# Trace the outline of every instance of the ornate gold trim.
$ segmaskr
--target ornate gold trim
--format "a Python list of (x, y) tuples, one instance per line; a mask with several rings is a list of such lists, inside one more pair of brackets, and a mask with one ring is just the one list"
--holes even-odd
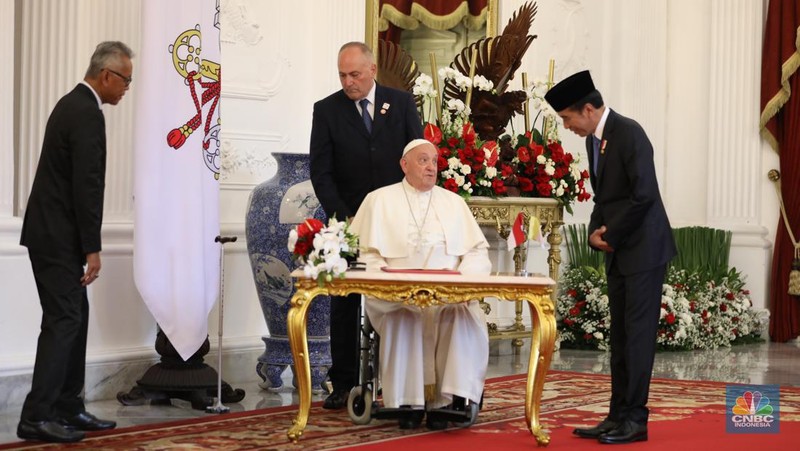
[[(380, 6), (379, 0), (365, 0), (365, 36), (364, 41), (372, 50), (375, 55), (377, 62)], [(492, 37), (497, 36), (498, 32), (499, 10), (499, 5), (498, 0), (489, 0), (486, 11), (486, 37)]]
[(324, 287), (319, 287), (314, 280), (301, 277), (294, 280), (297, 291), (291, 300), (287, 323), (289, 340), (293, 356), (299, 401), (299, 411), (287, 435), (289, 439), (295, 442), (301, 437), (307, 424), (311, 401), (311, 387), (306, 325), (308, 308), (318, 295), (344, 295), (355, 293), (395, 302), (418, 306), (422, 308), (438, 305), (451, 304), (490, 297), (506, 300), (524, 302), (528, 304), (533, 324), (526, 391), (526, 424), (540, 446), (546, 446), (551, 440), (539, 422), (539, 408), (545, 379), (552, 357), (556, 332), (554, 303), (551, 298), (555, 281), (543, 278), (544, 283), (536, 283), (526, 278), (494, 278), (490, 276), (471, 281), (453, 280), (441, 281), (376, 279), (373, 275), (366, 279), (359, 279), (357, 275), (350, 275), (342, 279), (335, 279)]
[[(518, 214), (522, 212), (529, 216), (536, 216), (540, 221), (542, 232), (548, 235), (547, 241), (550, 246), (547, 259), (550, 279), (558, 281), (561, 258), (561, 251), (560, 246), (562, 242), (561, 227), (563, 223), (563, 207), (557, 200), (549, 198), (536, 198), (510, 197), (494, 199), (487, 197), (479, 197), (475, 196), (466, 202), (480, 226), (498, 227), (498, 232), (511, 227)], [(513, 342), (514, 352), (518, 353), (523, 343), (519, 338), (526, 329), (523, 323), (522, 310), (522, 303), (517, 301), (515, 307), (516, 313), (514, 323), (509, 329), (499, 330), (496, 325), (489, 325), (490, 339), (498, 339), (513, 338), (518, 339)], [(515, 268), (517, 272), (525, 268), (516, 267), (524, 261), (521, 257), (522, 250), (517, 249), (514, 256)], [(551, 296), (552, 302), (556, 303), (557, 285), (553, 290)]]

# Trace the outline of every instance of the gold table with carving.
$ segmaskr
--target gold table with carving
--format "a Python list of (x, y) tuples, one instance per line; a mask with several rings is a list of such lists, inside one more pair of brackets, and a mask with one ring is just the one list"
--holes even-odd
[[(547, 260), (550, 278), (557, 281), (559, 276), (559, 268), (561, 261), (561, 251), (560, 246), (562, 242), (561, 227), (563, 223), (563, 206), (556, 200), (551, 198), (507, 197), (496, 198), (473, 196), (466, 202), (479, 225), (496, 228), (504, 239), (519, 213), (523, 213), (529, 217), (534, 216), (540, 220), (542, 236), (547, 235), (547, 240), (549, 247)], [(523, 310), (521, 301), (515, 304), (515, 319), (513, 325), (505, 329), (499, 329), (496, 324), (489, 323), (489, 329), (490, 339), (512, 339), (513, 348), (516, 356), (523, 344), (521, 339), (530, 336), (530, 331), (524, 326), (522, 315)], [(527, 249), (521, 246), (516, 248), (514, 252), (515, 272), (526, 269)], [(554, 285), (551, 297), (555, 304), (558, 289)]]
[(543, 430), (539, 421), (539, 411), (545, 376), (550, 366), (556, 333), (555, 310), (551, 295), (555, 282), (549, 277), (524, 277), (489, 275), (480, 277), (464, 275), (393, 273), (354, 271), (348, 271), (343, 279), (335, 279), (320, 288), (316, 281), (305, 277), (302, 270), (296, 270), (292, 273), (297, 291), (291, 300), (288, 315), (288, 335), (294, 363), (299, 399), (299, 412), (286, 436), (295, 443), (302, 435), (308, 420), (311, 402), (310, 368), (306, 325), (308, 309), (315, 298), (321, 295), (334, 295), (343, 296), (354, 293), (375, 297), (390, 302), (398, 302), (425, 307), (463, 302), (490, 297), (512, 301), (524, 301), (528, 303), (532, 320), (531, 341), (525, 403), (526, 424), (540, 446), (549, 444), (549, 435)]

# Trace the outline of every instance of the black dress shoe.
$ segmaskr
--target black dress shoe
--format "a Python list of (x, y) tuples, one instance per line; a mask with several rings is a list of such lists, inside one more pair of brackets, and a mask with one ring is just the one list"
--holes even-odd
[(434, 431), (443, 430), (447, 428), (448, 424), (447, 420), (438, 420), (426, 418), (426, 429)]
[(347, 406), (347, 402), (349, 395), (350, 389), (334, 389), (333, 391), (325, 400), (322, 407), (325, 409), (336, 410), (342, 409)]
[(83, 412), (73, 416), (61, 418), (60, 423), (67, 428), (71, 428), (80, 431), (99, 431), (112, 429), (116, 427), (116, 421), (104, 420), (100, 419), (88, 412)]
[(616, 428), (599, 436), (598, 441), (604, 444), (622, 444), (648, 440), (647, 429), (646, 424), (638, 424), (632, 421), (625, 421)]
[(421, 426), (422, 420), (425, 413), (423, 409), (418, 409), (405, 414), (398, 419), (399, 429), (415, 429)]
[(607, 419), (605, 419), (600, 423), (596, 426), (591, 428), (577, 428), (573, 430), (573, 434), (581, 438), (586, 438), (597, 439), (601, 435), (610, 431), (618, 427), (620, 423)]
[(85, 437), (84, 433), (80, 431), (68, 430), (58, 422), (54, 421), (32, 421), (22, 419), (19, 424), (17, 431), (17, 436), (22, 439), (29, 440), (37, 440), (47, 442), (67, 443), (80, 441)]

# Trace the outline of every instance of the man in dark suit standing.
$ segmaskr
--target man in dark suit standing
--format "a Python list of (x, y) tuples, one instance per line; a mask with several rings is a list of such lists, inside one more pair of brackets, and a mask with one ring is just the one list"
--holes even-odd
[[(353, 217), (367, 194), (375, 189), (401, 181), (404, 175), (398, 164), (404, 147), (411, 140), (422, 137), (422, 128), (413, 97), (409, 93), (378, 85), (374, 80), (377, 70), (373, 53), (364, 43), (350, 42), (341, 47), (338, 56), (338, 71), (342, 89), (315, 103), (314, 107), (310, 146), (310, 164), (311, 180), (316, 194), (326, 214), (341, 220)], [(359, 312), (360, 294), (345, 297), (333, 296), (331, 302), (330, 326), (332, 365), (328, 373), (334, 389), (322, 406), (328, 409), (345, 408), (350, 389), (358, 383)]]
[(596, 90), (588, 70), (570, 76), (556, 85), (545, 95), (545, 99), (558, 113), (567, 129), (586, 139), (591, 182), (595, 195), (589, 227), (589, 243), (596, 250), (604, 252), (611, 320), (610, 336), (612, 387), (609, 415), (596, 427), (575, 429), (574, 434), (583, 438), (593, 438), (608, 444), (647, 441), (648, 394), (656, 346), (657, 330), (660, 314), (662, 287), (668, 262), (677, 254), (670, 224), (659, 192), (653, 160), (653, 148), (642, 127), (636, 122), (605, 107), (600, 92)]
[(56, 104), (48, 120), (38, 166), (25, 213), (20, 243), (27, 247), (43, 313), (31, 388), (23, 406), (17, 432), (19, 438), (52, 442), (72, 442), (82, 440), (85, 431), (110, 429), (116, 427), (116, 422), (99, 419), (86, 411), (82, 396), (84, 384), (86, 347), (89, 311), (86, 287), (98, 278), (101, 267), (100, 253), (106, 159), (105, 123), (101, 107), (103, 103), (118, 104), (131, 83), (133, 53), (128, 46), (120, 42), (101, 42), (91, 58), (84, 80)]

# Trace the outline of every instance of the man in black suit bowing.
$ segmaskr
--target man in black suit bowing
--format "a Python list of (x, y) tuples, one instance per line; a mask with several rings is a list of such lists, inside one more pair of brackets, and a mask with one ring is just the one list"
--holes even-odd
[(657, 329), (660, 315), (662, 287), (668, 262), (677, 254), (671, 228), (659, 191), (653, 160), (653, 148), (642, 127), (636, 122), (605, 107), (600, 92), (596, 90), (588, 71), (581, 71), (556, 84), (544, 97), (558, 113), (567, 129), (586, 139), (591, 182), (595, 195), (589, 227), (589, 244), (596, 250), (604, 252), (611, 320), (610, 334), (612, 389), (609, 415), (596, 427), (575, 429), (574, 434), (580, 437), (597, 439), (602, 443), (613, 444), (647, 440), (648, 400), (649, 386), (655, 353)]
[(39, 162), (25, 213), (20, 243), (27, 247), (43, 313), (31, 388), (23, 406), (17, 432), (19, 438), (52, 442), (72, 442), (82, 440), (85, 431), (110, 429), (116, 427), (116, 422), (99, 419), (86, 411), (82, 396), (84, 380), (89, 307), (86, 287), (99, 277), (101, 266), (100, 254), (106, 160), (105, 123), (101, 107), (103, 103), (118, 104), (131, 83), (133, 51), (122, 42), (101, 42), (91, 58), (84, 80), (56, 103), (47, 123)]
[[(367, 194), (375, 189), (402, 181), (404, 175), (398, 164), (404, 147), (411, 140), (422, 137), (422, 127), (413, 98), (409, 93), (378, 85), (374, 80), (377, 69), (372, 51), (362, 42), (350, 42), (341, 47), (338, 56), (338, 71), (342, 89), (315, 103), (314, 107), (310, 146), (310, 164), (311, 180), (316, 194), (326, 214), (341, 220), (353, 217)], [(328, 409), (340, 409), (345, 407), (349, 390), (358, 383), (359, 312), (360, 294), (344, 297), (332, 296), (330, 320), (332, 366), (328, 373), (334, 389), (322, 406)]]

